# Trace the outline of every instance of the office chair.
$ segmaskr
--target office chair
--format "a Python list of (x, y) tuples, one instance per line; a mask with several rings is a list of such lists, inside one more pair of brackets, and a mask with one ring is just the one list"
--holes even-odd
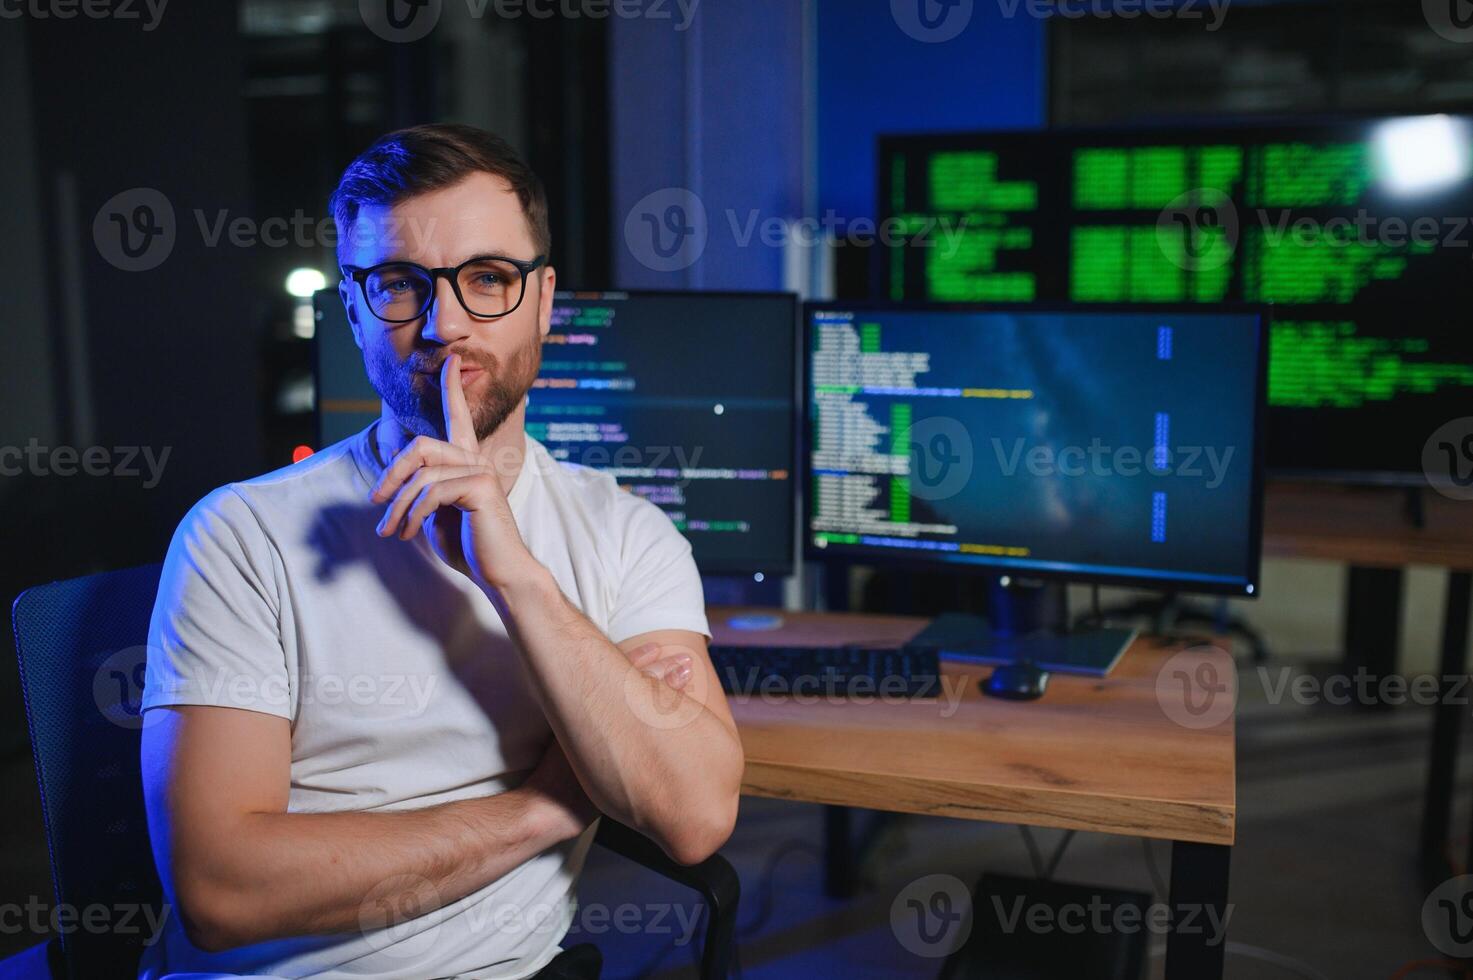
[[(23, 689), (40, 790), (57, 908), (162, 907), (163, 895), (152, 858), (141, 785), (139, 693), (142, 688), (145, 643), (162, 566), (153, 565), (48, 584), (27, 590), (14, 602), (13, 619)], [(740, 883), (731, 865), (718, 853), (695, 867), (679, 865), (643, 835), (603, 817), (595, 842), (701, 894), (707, 911), (700, 976), (713, 980), (726, 977), (732, 946)], [(0, 962), (0, 976), (28, 978), (110, 978), (134, 976), (148, 931), (144, 915), (136, 915), (127, 934), (121, 919), (103, 933), (78, 928)]]

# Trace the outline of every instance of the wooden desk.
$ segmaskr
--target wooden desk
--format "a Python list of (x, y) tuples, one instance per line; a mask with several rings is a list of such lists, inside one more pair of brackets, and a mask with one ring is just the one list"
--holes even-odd
[[(853, 702), (756, 696), (730, 698), (748, 761), (742, 790), (749, 795), (873, 809), (1160, 838), (1174, 841), (1169, 905), (1226, 905), (1228, 861), (1235, 830), (1235, 747), (1232, 715), (1211, 728), (1189, 728), (1171, 721), (1157, 697), (1156, 678), (1177, 648), (1163, 648), (1141, 638), (1106, 679), (1054, 674), (1042, 700), (1012, 703), (983, 695), (976, 684), (991, 668), (943, 662), (944, 697), (934, 700)], [(924, 627), (924, 619), (857, 614), (786, 613), (783, 628), (767, 632), (731, 630), (725, 623), (738, 610), (714, 608), (709, 613), (714, 642), (755, 646), (901, 643)], [(1223, 948), (1207, 948), (1205, 936), (1171, 935), (1168, 944), (1168, 977), (1221, 977)]]

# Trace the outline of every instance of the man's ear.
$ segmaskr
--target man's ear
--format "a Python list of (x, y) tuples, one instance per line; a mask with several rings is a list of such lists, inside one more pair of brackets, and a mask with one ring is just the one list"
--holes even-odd
[(340, 298), (344, 305), (348, 321), (353, 334), (356, 345), (361, 351), (363, 347), (362, 328), (357, 315), (351, 283), (344, 279), (339, 281), (338, 290)]
[(537, 272), (543, 278), (539, 298), (539, 309), (538, 314), (540, 335), (544, 337), (550, 332), (550, 319), (556, 285), (556, 272), (552, 266), (548, 265)]

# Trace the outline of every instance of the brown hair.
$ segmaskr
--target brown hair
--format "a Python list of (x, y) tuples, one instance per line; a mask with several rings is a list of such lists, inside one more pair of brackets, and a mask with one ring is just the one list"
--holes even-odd
[(547, 202), (543, 184), (507, 141), (487, 131), (462, 124), (427, 124), (395, 131), (378, 139), (346, 168), (329, 202), (338, 233), (339, 245), (348, 240), (362, 205), (392, 206), (417, 195), (453, 185), (476, 172), (489, 173), (506, 180), (518, 198), (538, 255), (549, 256), (551, 244)]

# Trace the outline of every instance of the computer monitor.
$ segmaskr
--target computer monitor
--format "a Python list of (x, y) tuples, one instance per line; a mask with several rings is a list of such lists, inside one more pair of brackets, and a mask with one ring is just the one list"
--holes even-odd
[(526, 428), (558, 458), (611, 472), (622, 486), (660, 505), (691, 541), (698, 566), (706, 574), (788, 575), (794, 563), (798, 309), (796, 296), (789, 293), (685, 292), (559, 292), (555, 296), (551, 330), (543, 349), (542, 369), (529, 398)]
[(1473, 236), (1473, 120), (1448, 115), (1230, 126), (975, 133), (882, 138), (879, 143), (879, 216), (895, 228), (875, 267), (878, 295), (888, 301), (1158, 304), (1169, 307), (1234, 302), (1274, 304), (1268, 388), (1267, 465), (1272, 474), (1372, 482), (1423, 483), (1423, 445), (1446, 420), (1464, 415), (1473, 389), (1473, 336), (1458, 313), (1473, 304), (1468, 255)]
[(342, 301), (336, 288), (319, 290), (314, 296), (315, 328), (313, 339), (314, 400), (318, 448), (330, 445), (357, 433), (381, 416), (381, 401), (367, 377), (362, 354), (353, 337)]
[[(528, 397), (525, 428), (558, 459), (610, 472), (621, 486), (659, 505), (690, 541), (698, 567), (705, 575), (784, 575), (792, 572), (795, 558), (798, 322), (797, 297), (787, 293), (680, 292), (558, 292), (555, 296), (550, 331), (543, 345), (541, 370)], [(319, 430), (325, 444), (355, 433), (379, 415), (377, 395), (367, 381), (340, 302), (334, 290), (318, 294), (317, 375)]]
[(816, 559), (844, 559), (866, 563), (951, 563), (981, 566), (1000, 573), (1149, 587), (1162, 591), (1256, 596), (1259, 585), (1262, 469), (1259, 434), (1264, 401), (1265, 315), (1252, 309), (981, 308), (926, 305), (809, 304), (806, 308), (807, 423), (812, 436), (806, 455), (806, 555)]

